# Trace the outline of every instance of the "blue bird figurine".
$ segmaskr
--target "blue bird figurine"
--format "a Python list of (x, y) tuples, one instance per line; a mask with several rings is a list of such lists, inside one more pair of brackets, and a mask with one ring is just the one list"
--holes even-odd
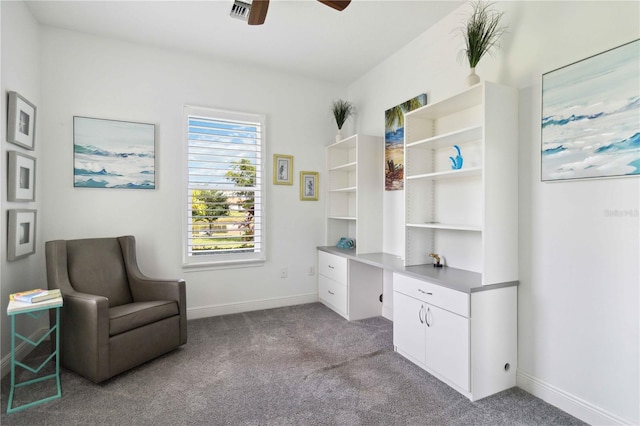
[(457, 150), (457, 155), (454, 160), (454, 158), (453, 157), (449, 157), (450, 160), (452, 164), (452, 169), (455, 170), (461, 169), (463, 165), (463, 157), (461, 156), (461, 152), (459, 146), (454, 144), (453, 148)]

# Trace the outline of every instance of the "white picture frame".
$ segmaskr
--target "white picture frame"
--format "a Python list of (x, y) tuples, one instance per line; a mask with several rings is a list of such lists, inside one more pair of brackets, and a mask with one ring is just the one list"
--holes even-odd
[(9, 92), (8, 108), (7, 141), (14, 144), (22, 147), (28, 150), (34, 150), (35, 146), (36, 114), (37, 107), (15, 91)]
[(12, 261), (20, 259), (35, 253), (36, 225), (36, 221), (37, 211), (30, 209), (13, 209), (8, 211), (7, 255), (7, 260)]
[(10, 201), (24, 202), (35, 201), (36, 164), (36, 159), (28, 155), (15, 151), (8, 151), (8, 177), (7, 200)]

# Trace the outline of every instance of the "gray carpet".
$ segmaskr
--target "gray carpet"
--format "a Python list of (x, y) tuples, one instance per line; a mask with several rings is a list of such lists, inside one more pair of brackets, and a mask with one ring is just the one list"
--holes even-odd
[[(2, 414), (0, 420), (3, 425), (79, 425), (100, 424), (123, 425), (503, 425), (583, 425), (580, 421), (519, 389), (515, 388), (476, 402), (471, 402), (424, 371), (392, 351), (392, 323), (384, 318), (348, 322), (318, 303), (188, 321), (188, 345), (97, 386), (67, 370), (62, 371), (62, 398), (15, 413), (6, 415), (9, 385), (9, 377), (2, 379)], [(17, 406), (35, 396), (54, 392), (54, 382), (50, 381), (17, 391), (15, 400)], [(44, 356), (41, 351), (30, 356), (34, 362)]]

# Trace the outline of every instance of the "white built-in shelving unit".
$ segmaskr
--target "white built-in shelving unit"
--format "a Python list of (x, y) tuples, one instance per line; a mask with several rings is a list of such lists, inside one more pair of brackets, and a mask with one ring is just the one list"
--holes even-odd
[[(517, 210), (518, 206), (517, 141), (518, 134), (517, 93), (515, 89), (489, 82), (483, 82), (451, 97), (407, 113), (405, 119), (405, 266), (432, 263), (429, 253), (436, 253), (443, 257), (447, 266), (480, 273), (484, 285), (518, 280)], [(453, 145), (459, 146), (464, 161), (461, 169), (452, 171), (450, 158), (457, 155)]]
[(380, 252), (382, 248), (382, 212), (383, 168), (382, 156), (384, 147), (381, 138), (356, 134), (328, 146), (326, 151), (327, 171), (327, 208), (326, 245), (334, 247), (341, 237), (349, 237), (356, 241), (356, 253)]

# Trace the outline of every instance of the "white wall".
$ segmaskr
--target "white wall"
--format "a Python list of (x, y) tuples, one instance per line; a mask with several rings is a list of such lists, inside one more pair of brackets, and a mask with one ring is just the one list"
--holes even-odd
[[(519, 370), (518, 385), (555, 404), (586, 421), (597, 424), (639, 423), (640, 379), (639, 303), (640, 177), (573, 182), (540, 183), (540, 138), (541, 74), (638, 38), (640, 34), (640, 2), (598, 2), (498, 2), (511, 28), (495, 58), (483, 58), (477, 71), (482, 78), (520, 88), (519, 116), (519, 267), (520, 271), (518, 331)], [(358, 132), (382, 135), (384, 131), (383, 113), (386, 109), (420, 93), (428, 92), (431, 103), (464, 89), (467, 66), (456, 59), (462, 44), (455, 31), (470, 8), (463, 6), (348, 87), (349, 97), (359, 108), (357, 127)], [(403, 255), (403, 191), (384, 192), (384, 251)], [(628, 216), (615, 217), (606, 212), (614, 210), (635, 212)], [(389, 282), (385, 282), (385, 294), (390, 294)]]
[[(324, 167), (324, 146), (332, 141), (334, 134), (329, 106), (332, 100), (346, 93), (346, 88), (302, 78), (218, 62), (208, 59), (51, 28), (42, 27), (42, 109), (46, 112), (41, 123), (47, 138), (43, 148), (42, 171), (46, 179), (41, 190), (47, 211), (42, 224), (44, 240), (132, 234), (137, 237), (140, 268), (150, 275), (181, 277), (187, 279), (187, 305), (189, 318), (313, 301), (317, 300), (316, 279), (307, 272), (316, 262), (315, 246), (323, 244), (324, 200), (303, 203), (299, 199), (299, 170), (322, 171)], [(220, 270), (202, 270), (182, 269), (182, 209), (186, 208), (182, 188), (186, 166), (183, 157), (184, 138), (182, 109), (184, 104), (267, 114), (267, 220), (268, 260), (263, 266)], [(157, 190), (73, 189), (73, 115), (156, 123)], [(291, 186), (271, 185), (273, 153), (294, 155), (295, 184)], [(280, 279), (280, 268), (288, 268), (288, 278)]]
[[(10, 321), (6, 314), (7, 302), (10, 294), (17, 291), (46, 286), (41, 222), (43, 210), (42, 184), (43, 180), (39, 163), (42, 157), (42, 147), (46, 140), (42, 133), (41, 108), (39, 32), (38, 25), (23, 2), (0, 2), (2, 12), (1, 29), (2, 61), (1, 77), (1, 110), (0, 117), (2, 117), (0, 151), (0, 182), (0, 226), (2, 238), (0, 242), (0, 299), (2, 308), (0, 313), (1, 333), (0, 347), (3, 356), (10, 352)], [(36, 232), (36, 254), (11, 262), (7, 261), (6, 249), (7, 209), (38, 209)], [(6, 127), (8, 91), (16, 91), (38, 107), (36, 114), (35, 150), (31, 151), (7, 142)], [(7, 202), (6, 168), (8, 151), (16, 151), (36, 157), (36, 202)], [(28, 336), (47, 326), (47, 317), (43, 316), (39, 320), (19, 321), (18, 327), (22, 334)], [(6, 367), (6, 359), (3, 359), (3, 371)]]

